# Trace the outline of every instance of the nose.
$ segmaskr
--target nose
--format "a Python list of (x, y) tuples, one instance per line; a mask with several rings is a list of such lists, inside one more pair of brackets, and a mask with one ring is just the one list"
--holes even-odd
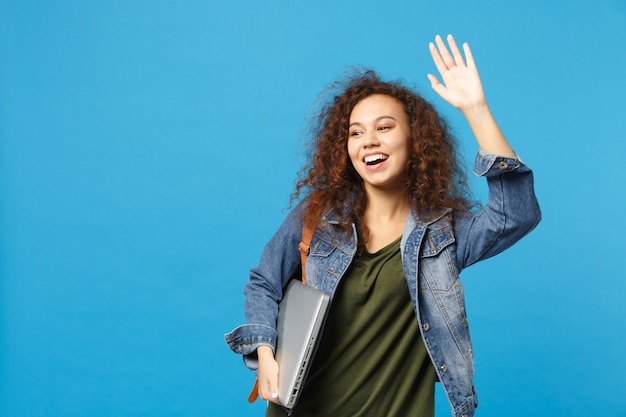
[(369, 147), (376, 146), (379, 144), (376, 130), (370, 130), (364, 134), (363, 141), (363, 147)]

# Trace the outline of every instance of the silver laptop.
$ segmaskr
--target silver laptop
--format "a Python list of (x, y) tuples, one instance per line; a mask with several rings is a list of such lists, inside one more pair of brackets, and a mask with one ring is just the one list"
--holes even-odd
[(286, 408), (293, 408), (299, 395), (301, 387), (308, 372), (311, 357), (321, 336), (320, 331), (329, 303), (329, 295), (293, 279), (284, 290), (284, 296), (279, 306), (277, 322), (277, 343), (275, 357), (279, 366), (279, 384), (278, 399)]

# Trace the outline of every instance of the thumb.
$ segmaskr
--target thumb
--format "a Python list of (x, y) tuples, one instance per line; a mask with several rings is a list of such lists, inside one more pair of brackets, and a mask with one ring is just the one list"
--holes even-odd
[(274, 368), (266, 371), (260, 382), (259, 389), (259, 395), (262, 399), (270, 401), (279, 404), (278, 397), (278, 371), (277, 366)]
[(431, 82), (431, 86), (435, 92), (437, 92), (442, 98), (446, 89), (444, 85), (439, 81), (437, 77), (432, 74), (427, 74), (427, 76), (430, 82)]
[(276, 373), (277, 374), (272, 374), (268, 382), (269, 382), (270, 400), (274, 400), (278, 401), (278, 374)]

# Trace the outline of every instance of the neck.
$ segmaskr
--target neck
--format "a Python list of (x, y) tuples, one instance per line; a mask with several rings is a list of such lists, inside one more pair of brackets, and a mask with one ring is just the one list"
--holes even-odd
[(384, 221), (392, 221), (396, 219), (405, 220), (411, 208), (411, 203), (406, 193), (402, 192), (387, 192), (383, 190), (375, 189), (370, 189), (366, 191), (367, 199), (367, 203), (365, 211), (365, 215), (366, 219)]
[(411, 208), (410, 200), (406, 192), (401, 192), (390, 193), (379, 189), (367, 191), (367, 201), (363, 220), (367, 230), (365, 241), (366, 248), (370, 253), (374, 253), (392, 242), (402, 234), (408, 216)]

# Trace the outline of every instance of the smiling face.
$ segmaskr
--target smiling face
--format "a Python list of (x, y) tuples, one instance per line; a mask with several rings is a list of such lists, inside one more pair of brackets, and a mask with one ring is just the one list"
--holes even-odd
[(397, 99), (386, 95), (376, 94), (367, 97), (357, 103), (351, 112), (347, 146), (349, 156), (353, 166), (364, 182), (366, 191), (376, 188), (388, 191), (403, 191), (407, 172), (407, 166), (410, 156), (410, 129), (407, 116), (402, 104)]

